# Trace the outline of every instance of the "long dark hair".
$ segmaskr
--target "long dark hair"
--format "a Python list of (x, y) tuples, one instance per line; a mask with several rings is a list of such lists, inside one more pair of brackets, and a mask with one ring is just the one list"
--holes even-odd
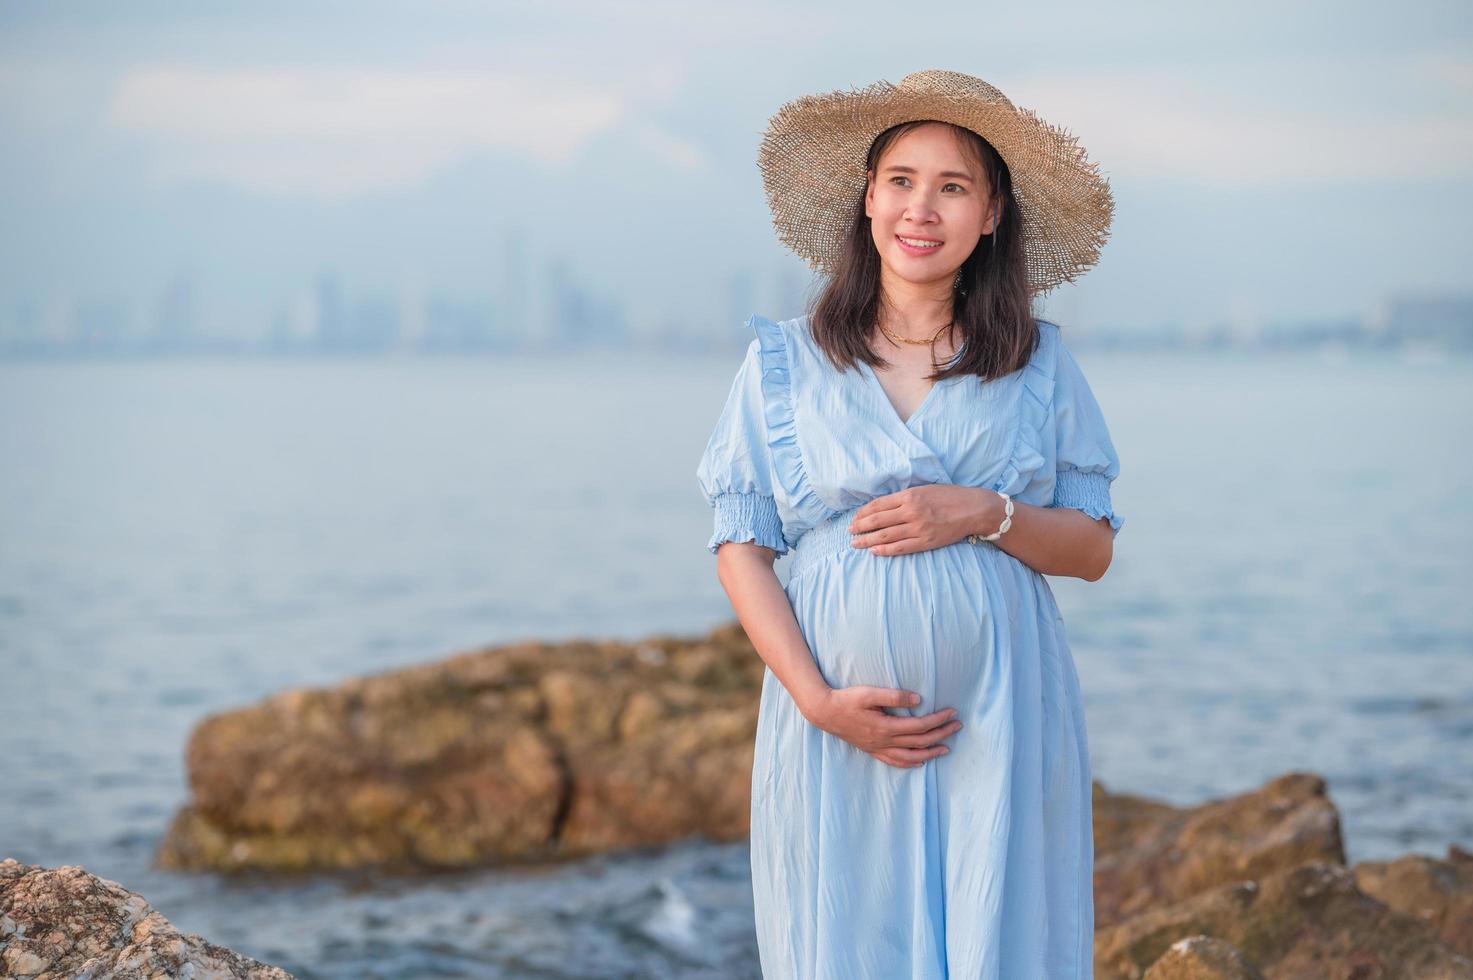
[[(1036, 349), (1037, 338), (1024, 253), (1022, 217), (1013, 194), (1010, 173), (1005, 162), (990, 143), (971, 130), (948, 123), (963, 150), (984, 172), (994, 201), (1002, 201), (1002, 218), (994, 234), (983, 237), (960, 268), (960, 284), (953, 292), (953, 319), (963, 338), (958, 355), (928, 378), (933, 381), (961, 374), (976, 374), (984, 381), (1007, 375), (1023, 367)], [(865, 213), (863, 188), (853, 204), (853, 215), (841, 257), (809, 312), (811, 333), (816, 343), (841, 371), (861, 361), (878, 367), (887, 363), (869, 348), (865, 338), (877, 326), (881, 303), (881, 260), (872, 237), (871, 220)], [(880, 133), (870, 145), (865, 170), (874, 172), (885, 150), (901, 135), (932, 120), (918, 120), (899, 124)]]

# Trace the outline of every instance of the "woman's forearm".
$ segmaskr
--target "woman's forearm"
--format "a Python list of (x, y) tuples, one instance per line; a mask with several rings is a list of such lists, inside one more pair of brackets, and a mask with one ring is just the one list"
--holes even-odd
[(748, 637), (759, 655), (790, 694), (805, 717), (809, 717), (811, 710), (830, 690), (800, 629), (790, 603), (773, 567), (777, 555), (771, 549), (749, 542), (727, 542), (719, 548), (717, 556), (718, 577)]
[[(1103, 517), (1096, 521), (1080, 510), (1064, 507), (1040, 507), (1015, 501), (1011, 527), (993, 544), (1042, 574), (1076, 577), (1090, 581), (1097, 581), (1108, 568), (1113, 556), (1113, 534), (1108, 519)], [(985, 536), (998, 530), (1005, 512), (1005, 505), (999, 495), (989, 490), (982, 490), (977, 533)]]

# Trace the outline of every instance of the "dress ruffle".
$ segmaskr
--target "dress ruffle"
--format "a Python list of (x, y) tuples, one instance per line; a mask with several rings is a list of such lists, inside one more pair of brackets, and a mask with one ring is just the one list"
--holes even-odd
[[(781, 538), (789, 547), (805, 530), (822, 524), (832, 513), (810, 482), (798, 436), (792, 387), (793, 349), (785, 325), (754, 313), (746, 323), (757, 336), (764, 423), (775, 481), (781, 488), (789, 512), (784, 515)], [(1046, 441), (1053, 437), (1049, 423), (1055, 394), (1059, 336), (1057, 325), (1040, 319), (1038, 345), (1022, 371), (1015, 434), (1007, 462), (989, 488), (1015, 496), (1025, 493), (1052, 456)], [(1102, 487), (1100, 475), (1073, 472), (1072, 466), (1061, 466), (1055, 505), (1076, 507), (1094, 516), (1107, 516), (1117, 532), (1123, 522), (1110, 506), (1108, 480)], [(758, 542), (774, 546), (778, 540), (770, 519), (756, 520), (749, 501), (731, 499), (732, 522), (754, 532)]]
[(1037, 347), (1023, 370), (1016, 439), (1006, 467), (990, 487), (994, 491), (1017, 495), (1026, 488), (1034, 474), (1047, 463), (1044, 439), (1054, 391), (1056, 358), (1055, 347), (1058, 340), (1057, 326), (1046, 321), (1039, 321), (1039, 339)]
[(777, 480), (797, 517), (807, 527), (817, 526), (829, 516), (830, 511), (812, 488), (807, 477), (801, 449), (798, 444), (791, 389), (791, 355), (785, 330), (781, 324), (755, 313), (746, 323), (756, 332), (759, 343), (761, 379), (768, 444)]

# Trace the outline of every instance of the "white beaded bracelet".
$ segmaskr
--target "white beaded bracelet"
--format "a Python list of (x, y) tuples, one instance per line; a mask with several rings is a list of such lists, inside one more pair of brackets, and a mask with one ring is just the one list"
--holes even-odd
[(1011, 523), (1011, 518), (1014, 512), (1014, 504), (1007, 492), (995, 491), (1002, 497), (1005, 503), (1005, 516), (998, 530), (992, 534), (984, 536), (976, 534), (969, 534), (966, 540), (974, 544), (978, 544), (984, 541), (994, 541), (1000, 538), (1002, 534), (1009, 530)]

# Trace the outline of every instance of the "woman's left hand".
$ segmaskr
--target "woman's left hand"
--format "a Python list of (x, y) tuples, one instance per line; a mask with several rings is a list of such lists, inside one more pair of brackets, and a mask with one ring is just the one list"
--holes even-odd
[(928, 550), (952, 544), (990, 525), (994, 531), (1004, 516), (1004, 503), (1000, 495), (985, 488), (947, 484), (927, 484), (907, 488), (869, 501), (856, 512), (849, 526), (850, 533), (856, 535), (851, 546), (867, 548), (871, 554), (891, 556)]

